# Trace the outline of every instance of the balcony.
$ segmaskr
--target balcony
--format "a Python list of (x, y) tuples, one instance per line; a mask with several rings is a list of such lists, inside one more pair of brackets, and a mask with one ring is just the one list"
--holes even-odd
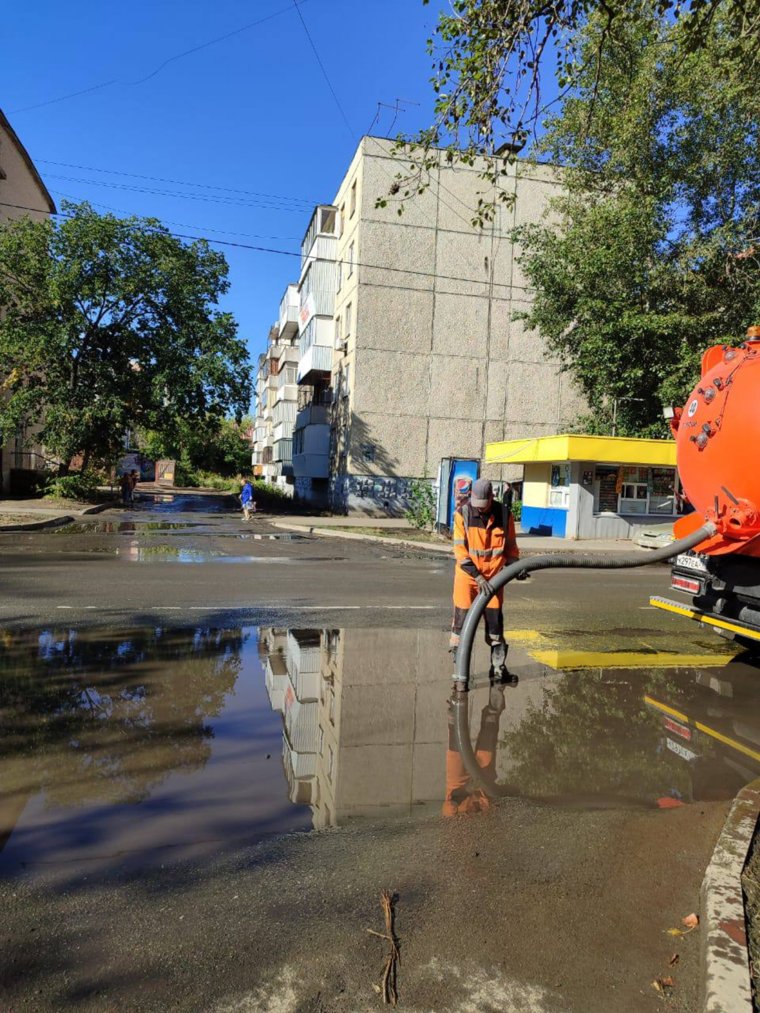
[(300, 305), (300, 299), (297, 285), (291, 284), (287, 287), (280, 304), (278, 330), (280, 338), (292, 338), (297, 334)]
[(338, 211), (336, 207), (329, 205), (319, 205), (315, 209), (303, 240), (301, 248), (301, 265), (303, 269), (318, 237), (325, 236), (335, 239), (337, 238), (337, 221)]
[(273, 443), (272, 454), (272, 461), (284, 464), (292, 464), (293, 454), (292, 455), (293, 438), (284, 438), (278, 440)]
[(329, 403), (323, 404), (312, 402), (306, 405), (298, 411), (295, 420), (295, 429), (304, 429), (309, 426), (316, 425), (330, 425), (330, 407)]
[(329, 478), (330, 427), (328, 419), (329, 407), (326, 405), (312, 404), (303, 408), (298, 414), (294, 436), (293, 470), (295, 477), (312, 478)]
[(332, 367), (333, 350), (330, 346), (311, 345), (299, 361), (298, 376), (299, 383), (306, 381), (316, 374), (329, 374)]

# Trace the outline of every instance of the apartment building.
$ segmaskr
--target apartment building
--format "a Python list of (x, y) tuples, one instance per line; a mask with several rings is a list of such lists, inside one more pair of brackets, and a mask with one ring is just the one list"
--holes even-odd
[[(0, 223), (27, 216), (37, 220), (56, 213), (56, 207), (29, 155), (4, 114), (0, 109)], [(33, 440), (34, 425), (27, 430), (11, 434), (0, 432), (0, 496), (23, 491), (46, 466), (44, 449)], [(0, 387), (4, 378), (0, 372)]]
[(293, 488), (293, 430), (296, 418), (298, 391), (296, 382), (299, 355), (298, 334), (299, 299), (297, 285), (288, 285), (281, 300), (278, 320), (270, 330), (267, 341), (267, 350), (259, 358), (254, 388), (255, 413), (254, 418), (252, 463), (254, 475), (291, 492)]
[[(547, 435), (564, 430), (584, 406), (561, 364), (547, 357), (544, 342), (513, 317), (530, 305), (531, 294), (510, 235), (515, 226), (540, 220), (560, 186), (555, 168), (523, 161), (510, 168), (504, 184), (514, 196), (514, 203), (499, 205), (493, 222), (481, 229), (470, 224), (479, 197), (487, 187), (477, 167), (451, 166), (442, 158), (425, 193), (407, 202), (402, 216), (394, 199), (378, 208), (377, 198), (386, 197), (400, 165), (389, 140), (363, 137), (332, 204), (317, 207), (303, 241), (300, 309), (299, 413), (296, 423), (294, 469), (296, 494), (317, 504), (326, 493), (331, 507), (340, 512), (399, 513), (407, 506), (410, 479), (436, 476), (442, 457), (484, 458), (485, 444), (500, 439)], [(519, 477), (520, 467), (484, 466), (481, 473), (498, 480)], [(329, 374), (326, 366), (330, 344), (332, 348)], [(319, 286), (311, 279), (320, 268)]]

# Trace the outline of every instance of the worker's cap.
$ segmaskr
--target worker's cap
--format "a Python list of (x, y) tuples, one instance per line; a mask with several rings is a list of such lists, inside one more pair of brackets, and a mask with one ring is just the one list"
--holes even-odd
[(475, 508), (485, 508), (489, 506), (493, 499), (493, 489), (491, 481), (484, 479), (478, 479), (473, 483), (470, 501)]

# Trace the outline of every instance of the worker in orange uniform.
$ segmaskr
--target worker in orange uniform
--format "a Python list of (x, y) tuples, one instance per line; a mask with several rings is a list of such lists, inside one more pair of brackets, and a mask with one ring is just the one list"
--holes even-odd
[(455, 660), (461, 632), (468, 609), (480, 592), (488, 594), (489, 600), (484, 613), (486, 641), (491, 651), (490, 677), (507, 678), (506, 660), (507, 650), (503, 628), (503, 588), (494, 594), (490, 581), (506, 565), (519, 559), (514, 522), (510, 512), (503, 504), (494, 502), (492, 482), (479, 478), (473, 484), (469, 501), (462, 504), (455, 514), (453, 540), (456, 563), (453, 593), (454, 613), (450, 643), (450, 650)]

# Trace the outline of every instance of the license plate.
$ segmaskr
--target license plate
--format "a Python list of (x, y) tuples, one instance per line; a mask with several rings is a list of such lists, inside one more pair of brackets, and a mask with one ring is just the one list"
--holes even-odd
[(701, 573), (708, 573), (705, 563), (699, 557), (686, 554), (680, 554), (676, 557), (675, 566), (683, 568), (697, 571)]
[(697, 759), (697, 754), (696, 754), (679, 743), (667, 737), (666, 744), (668, 749), (685, 760), (690, 761)]

